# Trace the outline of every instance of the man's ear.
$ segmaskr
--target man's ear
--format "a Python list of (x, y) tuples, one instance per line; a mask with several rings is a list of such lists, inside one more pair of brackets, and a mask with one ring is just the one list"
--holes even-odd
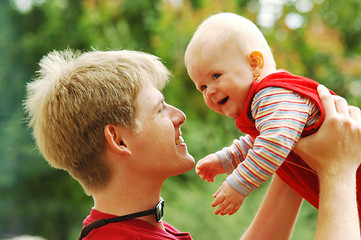
[(104, 131), (105, 137), (107, 141), (109, 146), (115, 151), (122, 154), (131, 155), (131, 153), (129, 149), (123, 136), (122, 131), (124, 131), (124, 129), (121, 129), (123, 128), (115, 125), (109, 124), (105, 126)]
[(253, 71), (253, 72), (262, 70), (264, 66), (264, 58), (263, 54), (259, 51), (253, 51), (249, 56), (249, 62), (251, 67)]

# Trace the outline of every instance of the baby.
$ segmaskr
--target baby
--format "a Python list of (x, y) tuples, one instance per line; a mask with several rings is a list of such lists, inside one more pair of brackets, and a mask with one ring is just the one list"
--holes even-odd
[(214, 195), (213, 207), (219, 206), (214, 213), (223, 215), (235, 213), (241, 205), (245, 197), (275, 173), (314, 206), (318, 208), (318, 181), (316, 173), (305, 164), (301, 158), (296, 155), (292, 151), (300, 137), (311, 134), (317, 130), (323, 121), (324, 113), (317, 92), (318, 83), (308, 78), (293, 75), (283, 70), (276, 70), (276, 65), (270, 47), (262, 34), (255, 24), (241, 16), (230, 13), (219, 13), (209, 17), (198, 28), (194, 34), (185, 52), (185, 64), (189, 75), (198, 90), (202, 92), (204, 100), (208, 107), (219, 113), (235, 119), (237, 127), (247, 135), (235, 140), (232, 145), (202, 159), (197, 163), (196, 172), (201, 178), (209, 182), (213, 182), (216, 175), (225, 173), (230, 174)]

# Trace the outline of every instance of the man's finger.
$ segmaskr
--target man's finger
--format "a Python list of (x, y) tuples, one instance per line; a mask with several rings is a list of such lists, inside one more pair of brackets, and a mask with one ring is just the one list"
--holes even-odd
[(349, 117), (349, 108), (346, 100), (343, 98), (339, 96), (335, 96), (333, 97), (334, 99), (337, 113), (342, 115), (346, 117)]
[(359, 108), (354, 106), (349, 106), (349, 112), (351, 119), (352, 119), (357, 122), (361, 122), (361, 112)]
[(317, 88), (318, 93), (322, 103), (325, 113), (326, 116), (332, 116), (336, 114), (337, 113), (335, 105), (334, 100), (330, 92), (325, 86), (321, 85), (320, 84)]

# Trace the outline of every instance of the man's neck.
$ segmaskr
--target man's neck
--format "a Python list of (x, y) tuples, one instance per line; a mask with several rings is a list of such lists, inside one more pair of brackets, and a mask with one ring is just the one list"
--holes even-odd
[[(94, 208), (99, 211), (105, 213), (120, 216), (138, 212), (151, 209), (155, 207), (159, 201), (160, 197), (160, 192), (162, 183), (156, 184), (145, 181), (140, 182), (138, 178), (138, 181), (127, 181), (128, 184), (120, 184), (124, 182), (119, 182), (119, 180), (117, 184), (109, 184), (107, 188), (101, 191), (94, 193), (93, 198), (95, 203)], [(156, 222), (154, 215), (144, 216), (146, 217), (137, 218), (148, 222), (161, 228), (163, 228), (162, 223)]]

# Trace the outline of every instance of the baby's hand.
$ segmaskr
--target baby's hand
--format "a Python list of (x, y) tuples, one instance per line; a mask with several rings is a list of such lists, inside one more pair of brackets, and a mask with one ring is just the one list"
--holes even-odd
[(215, 206), (219, 205), (215, 212), (216, 215), (220, 214), (223, 215), (229, 214), (230, 215), (234, 214), (240, 207), (242, 204), (245, 198), (245, 196), (240, 193), (233, 188), (226, 180), (213, 196), (215, 199), (211, 205), (213, 207), (217, 207)]
[(213, 182), (215, 178), (217, 175), (225, 173), (224, 169), (220, 160), (217, 156), (216, 154), (209, 154), (209, 155), (202, 159), (198, 161), (198, 162), (195, 169), (196, 173), (200, 176), (200, 178), (207, 181), (208, 182)]

